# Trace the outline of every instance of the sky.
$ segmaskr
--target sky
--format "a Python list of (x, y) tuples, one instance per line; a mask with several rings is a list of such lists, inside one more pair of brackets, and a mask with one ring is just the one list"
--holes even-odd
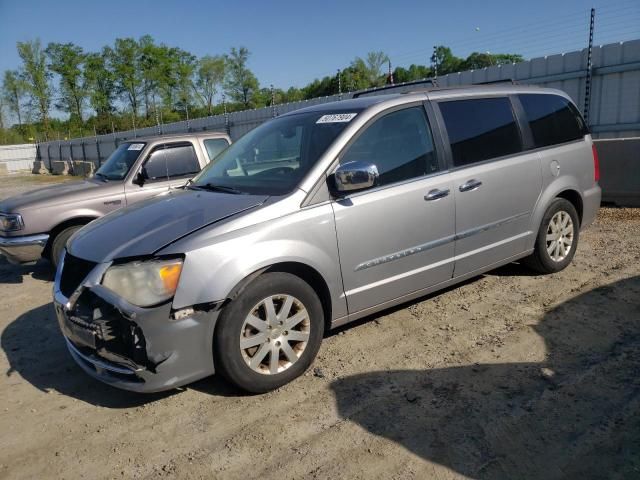
[(0, 0), (0, 71), (17, 68), (20, 63), (15, 42), (40, 38), (44, 45), (50, 42), (73, 42), (88, 51), (96, 51), (120, 37), (136, 37), (149, 33), (157, 42), (179, 47), (199, 56), (207, 54), (225, 54), (232, 46), (246, 46), (251, 53), (249, 64), (263, 86), (273, 84), (277, 87), (302, 86), (316, 78), (335, 74), (337, 68), (346, 66), (357, 56), (365, 56), (368, 51), (381, 50), (389, 55), (394, 66), (407, 66), (412, 63), (428, 64), (433, 45), (449, 45), (456, 55), (464, 57), (473, 51), (489, 51), (493, 53), (522, 53), (527, 58), (583, 48), (587, 43), (589, 10), (596, 4), (596, 43), (607, 43), (640, 37), (640, 0), (542, 0), (522, 2), (501, 0), (460, 1), (369, 0), (365, 2), (325, 0), (318, 1), (286, 0), (257, 1), (251, 0), (209, 1), (121, 0), (98, 1), (86, 0)]

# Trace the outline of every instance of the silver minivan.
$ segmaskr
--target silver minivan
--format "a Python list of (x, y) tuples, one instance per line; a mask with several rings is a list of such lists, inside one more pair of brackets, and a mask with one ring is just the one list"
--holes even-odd
[(600, 202), (598, 158), (589, 133), (572, 100), (562, 91), (531, 87), (494, 85), (364, 97), (308, 107), (265, 122), (227, 149), (186, 186), (105, 216), (81, 229), (70, 239), (57, 271), (54, 290), (57, 317), (72, 357), (89, 375), (115, 386), (136, 391), (159, 391), (179, 386), (218, 372), (241, 389), (252, 392), (270, 391), (300, 376), (311, 365), (327, 330), (475, 276), (518, 259), (542, 273), (555, 273), (570, 264), (576, 250), (580, 229), (594, 221)]

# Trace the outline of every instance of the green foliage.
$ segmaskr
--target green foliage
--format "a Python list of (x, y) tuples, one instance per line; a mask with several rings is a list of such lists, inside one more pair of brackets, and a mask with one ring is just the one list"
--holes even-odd
[(84, 104), (87, 94), (83, 81), (83, 65), (85, 61), (85, 55), (82, 48), (71, 43), (62, 44), (58, 43), (49, 43), (45, 51), (49, 59), (49, 70), (60, 76), (60, 88), (61, 102), (57, 102), (55, 106), (70, 114), (70, 120), (79, 123), (83, 123), (83, 112)]
[(225, 74), (225, 59), (221, 56), (212, 56), (206, 55), (199, 60), (197, 67), (195, 85), (197, 94), (205, 107), (208, 115), (212, 115), (213, 109), (213, 100), (224, 80)]
[(26, 90), (26, 86), (18, 71), (14, 70), (6, 70), (4, 74), (2, 90), (2, 95), (3, 105), (6, 104), (9, 111), (17, 117), (19, 126), (22, 127), (22, 111), (21, 102)]
[[(101, 51), (85, 53), (82, 48), (71, 43), (50, 43), (44, 51), (39, 40), (16, 44), (23, 63), (18, 70), (4, 72), (0, 100), (0, 143), (77, 137), (145, 127), (209, 115), (223, 114), (224, 108), (220, 97), (225, 98), (228, 112), (257, 108), (336, 94), (381, 86), (389, 81), (386, 67), (389, 57), (383, 51), (374, 51), (355, 59), (335, 74), (314, 80), (302, 88), (261, 88), (257, 78), (249, 67), (250, 52), (246, 47), (232, 48), (227, 55), (206, 55), (198, 59), (187, 51), (156, 42), (149, 34), (138, 38), (117, 38), (112, 46), (105, 46)], [(475, 52), (464, 58), (456, 57), (447, 46), (437, 46), (433, 60), (439, 75), (465, 70), (523, 61), (522, 56), (514, 54), (495, 54)], [(397, 67), (393, 72), (394, 83), (402, 83), (431, 77), (435, 73), (430, 66), (413, 64), (408, 67)], [(51, 119), (49, 112), (55, 94), (55, 107), (67, 113), (68, 119)], [(8, 118), (17, 119), (17, 125), (9, 126)], [(57, 92), (52, 88), (52, 77), (57, 85)]]
[(36, 111), (40, 120), (43, 124), (44, 132), (46, 137), (48, 132), (49, 122), (49, 114), (52, 96), (52, 87), (50, 83), (51, 74), (46, 65), (46, 57), (39, 38), (33, 41), (23, 42), (17, 42), (17, 47), (18, 53), (23, 63), (21, 76), (25, 86), (29, 101), (28, 105), (32, 110)]
[(225, 89), (231, 100), (242, 103), (247, 108), (255, 108), (257, 105), (253, 97), (259, 87), (258, 81), (254, 74), (247, 67), (247, 63), (250, 53), (244, 46), (237, 49), (233, 47), (229, 55), (225, 55), (226, 65), (226, 72)]

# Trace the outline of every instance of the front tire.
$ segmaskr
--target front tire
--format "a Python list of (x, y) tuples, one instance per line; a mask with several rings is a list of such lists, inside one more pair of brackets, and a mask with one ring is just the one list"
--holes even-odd
[(81, 225), (77, 225), (68, 227), (59, 232), (55, 237), (51, 245), (51, 249), (50, 260), (54, 268), (58, 269), (57, 268), (62, 252), (65, 247), (67, 242), (72, 235), (83, 226)]
[(316, 356), (322, 340), (324, 329), (324, 318), (322, 306), (314, 290), (300, 278), (289, 273), (273, 272), (261, 275), (247, 286), (223, 311), (219, 319), (213, 341), (216, 370), (230, 382), (245, 391), (255, 393), (262, 393), (276, 389), (296, 378), (306, 371)]
[(558, 272), (564, 269), (571, 263), (577, 248), (579, 237), (579, 218), (576, 210), (572, 203), (562, 198), (556, 198), (548, 208), (543, 217), (536, 241), (535, 249), (532, 255), (526, 259), (525, 263), (538, 272), (546, 274)]

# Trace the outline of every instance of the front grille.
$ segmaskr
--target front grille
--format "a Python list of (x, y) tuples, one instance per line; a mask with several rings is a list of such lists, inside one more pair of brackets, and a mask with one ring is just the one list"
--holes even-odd
[(97, 264), (83, 259), (78, 258), (66, 253), (64, 259), (64, 263), (61, 274), (60, 281), (60, 290), (63, 295), (69, 298), (80, 284)]

